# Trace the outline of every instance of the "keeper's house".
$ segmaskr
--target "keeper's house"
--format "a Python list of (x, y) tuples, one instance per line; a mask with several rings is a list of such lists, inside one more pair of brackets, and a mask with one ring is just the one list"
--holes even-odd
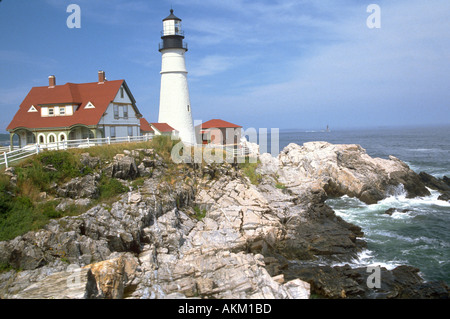
[(56, 85), (56, 80), (54, 76), (49, 76), (49, 86), (33, 87), (21, 104), (13, 119), (7, 128), (10, 133), (10, 140), (12, 146), (14, 136), (18, 135), (20, 147), (36, 143), (43, 144), (90, 138), (96, 138), (136, 136), (141, 135), (140, 126), (140, 120), (142, 116), (136, 105), (135, 100), (124, 80), (107, 81), (103, 71), (98, 71), (98, 82), (77, 84), (69, 83), (62, 85)]

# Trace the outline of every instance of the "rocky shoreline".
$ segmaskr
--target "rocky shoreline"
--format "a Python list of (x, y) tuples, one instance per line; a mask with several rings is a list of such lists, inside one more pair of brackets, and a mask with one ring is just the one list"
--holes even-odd
[[(405, 265), (391, 270), (381, 269), (381, 288), (368, 288), (366, 268), (353, 269), (348, 266), (332, 267), (333, 262), (351, 262), (366, 245), (361, 228), (344, 221), (325, 202), (326, 198), (346, 195), (357, 198), (366, 203), (375, 203), (403, 186), (409, 197), (428, 196), (430, 183), (394, 156), (388, 160), (370, 157), (359, 145), (333, 145), (322, 141), (302, 145), (289, 144), (276, 159), (269, 154), (260, 154), (257, 172), (261, 178), (257, 185), (252, 184), (236, 164), (183, 164), (172, 181), (163, 178), (167, 172), (167, 164), (152, 150), (139, 150), (116, 155), (111, 163), (105, 163), (84, 153), (82, 163), (93, 170), (92, 174), (60, 186), (61, 204), (65, 200), (86, 200), (95, 195), (100, 172), (119, 179), (127, 186), (136, 177), (145, 177), (137, 190), (132, 190), (113, 203), (94, 206), (82, 215), (53, 220), (41, 230), (25, 234), (9, 241), (0, 242), (0, 263), (11, 265), (13, 269), (0, 274), (0, 298), (266, 298), (273, 299), (322, 297), (327, 298), (449, 298), (450, 290), (444, 283), (426, 282), (418, 275), (418, 269)], [(9, 172), (13, 183), (15, 172)]]

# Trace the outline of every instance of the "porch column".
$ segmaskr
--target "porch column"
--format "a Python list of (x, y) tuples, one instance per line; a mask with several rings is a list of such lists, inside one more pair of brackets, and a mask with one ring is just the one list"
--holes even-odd
[(12, 151), (14, 146), (13, 145), (13, 137), (15, 133), (14, 132), (10, 132), (10, 151)]

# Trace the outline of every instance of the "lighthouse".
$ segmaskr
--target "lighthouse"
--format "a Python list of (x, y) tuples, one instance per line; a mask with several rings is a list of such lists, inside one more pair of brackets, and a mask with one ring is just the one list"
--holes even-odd
[(175, 16), (171, 8), (170, 15), (163, 20), (163, 31), (161, 31), (161, 37), (162, 41), (159, 46), (159, 50), (162, 55), (161, 80), (160, 96), (159, 115), (158, 122), (163, 123), (167, 123), (179, 132), (179, 136), (182, 141), (189, 144), (196, 144), (192, 115), (192, 109), (190, 101), (187, 77), (187, 71), (185, 63), (185, 54), (188, 50), (187, 45), (184, 41), (184, 33), (181, 27), (181, 19)]

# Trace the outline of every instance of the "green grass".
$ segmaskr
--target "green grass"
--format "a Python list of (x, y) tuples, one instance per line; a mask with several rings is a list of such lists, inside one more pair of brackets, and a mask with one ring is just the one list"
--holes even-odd
[(195, 215), (194, 217), (199, 221), (200, 221), (204, 218), (205, 218), (207, 212), (206, 209), (201, 210), (200, 207), (196, 206), (194, 207)]
[(127, 143), (122, 143), (107, 145), (99, 146), (95, 146), (85, 149), (71, 149), (67, 151), (79, 157), (83, 153), (88, 153), (92, 157), (97, 157), (104, 161), (111, 161), (113, 157), (117, 154), (122, 154), (126, 150), (130, 151), (140, 149), (152, 149), (166, 160), (170, 159), (171, 151), (173, 146), (180, 141), (175, 140), (171, 140), (171, 136), (164, 136), (156, 136), (151, 140), (147, 142)]
[(247, 158), (246, 158), (244, 163), (239, 163), (239, 168), (241, 169), (245, 176), (247, 176), (252, 184), (257, 185), (261, 182), (262, 178), (262, 175), (256, 172), (259, 163), (251, 163), (249, 159)]
[(275, 185), (276, 189), (277, 188), (282, 190), (287, 188), (286, 187), (283, 183), (277, 182)]
[(23, 190), (24, 190), (25, 194), (35, 199), (39, 192), (48, 192), (52, 193), (54, 189), (51, 184), (55, 183), (60, 184), (71, 179), (72, 178), (85, 175), (82, 168), (79, 158), (70, 152), (60, 151), (47, 151), (28, 159), (19, 165), (15, 167), (17, 178), (18, 187)]
[(128, 191), (128, 188), (122, 184), (119, 180), (111, 178), (109, 178), (104, 175), (102, 175), (99, 185), (100, 198), (99, 199), (100, 201), (110, 199), (116, 196), (126, 192)]

